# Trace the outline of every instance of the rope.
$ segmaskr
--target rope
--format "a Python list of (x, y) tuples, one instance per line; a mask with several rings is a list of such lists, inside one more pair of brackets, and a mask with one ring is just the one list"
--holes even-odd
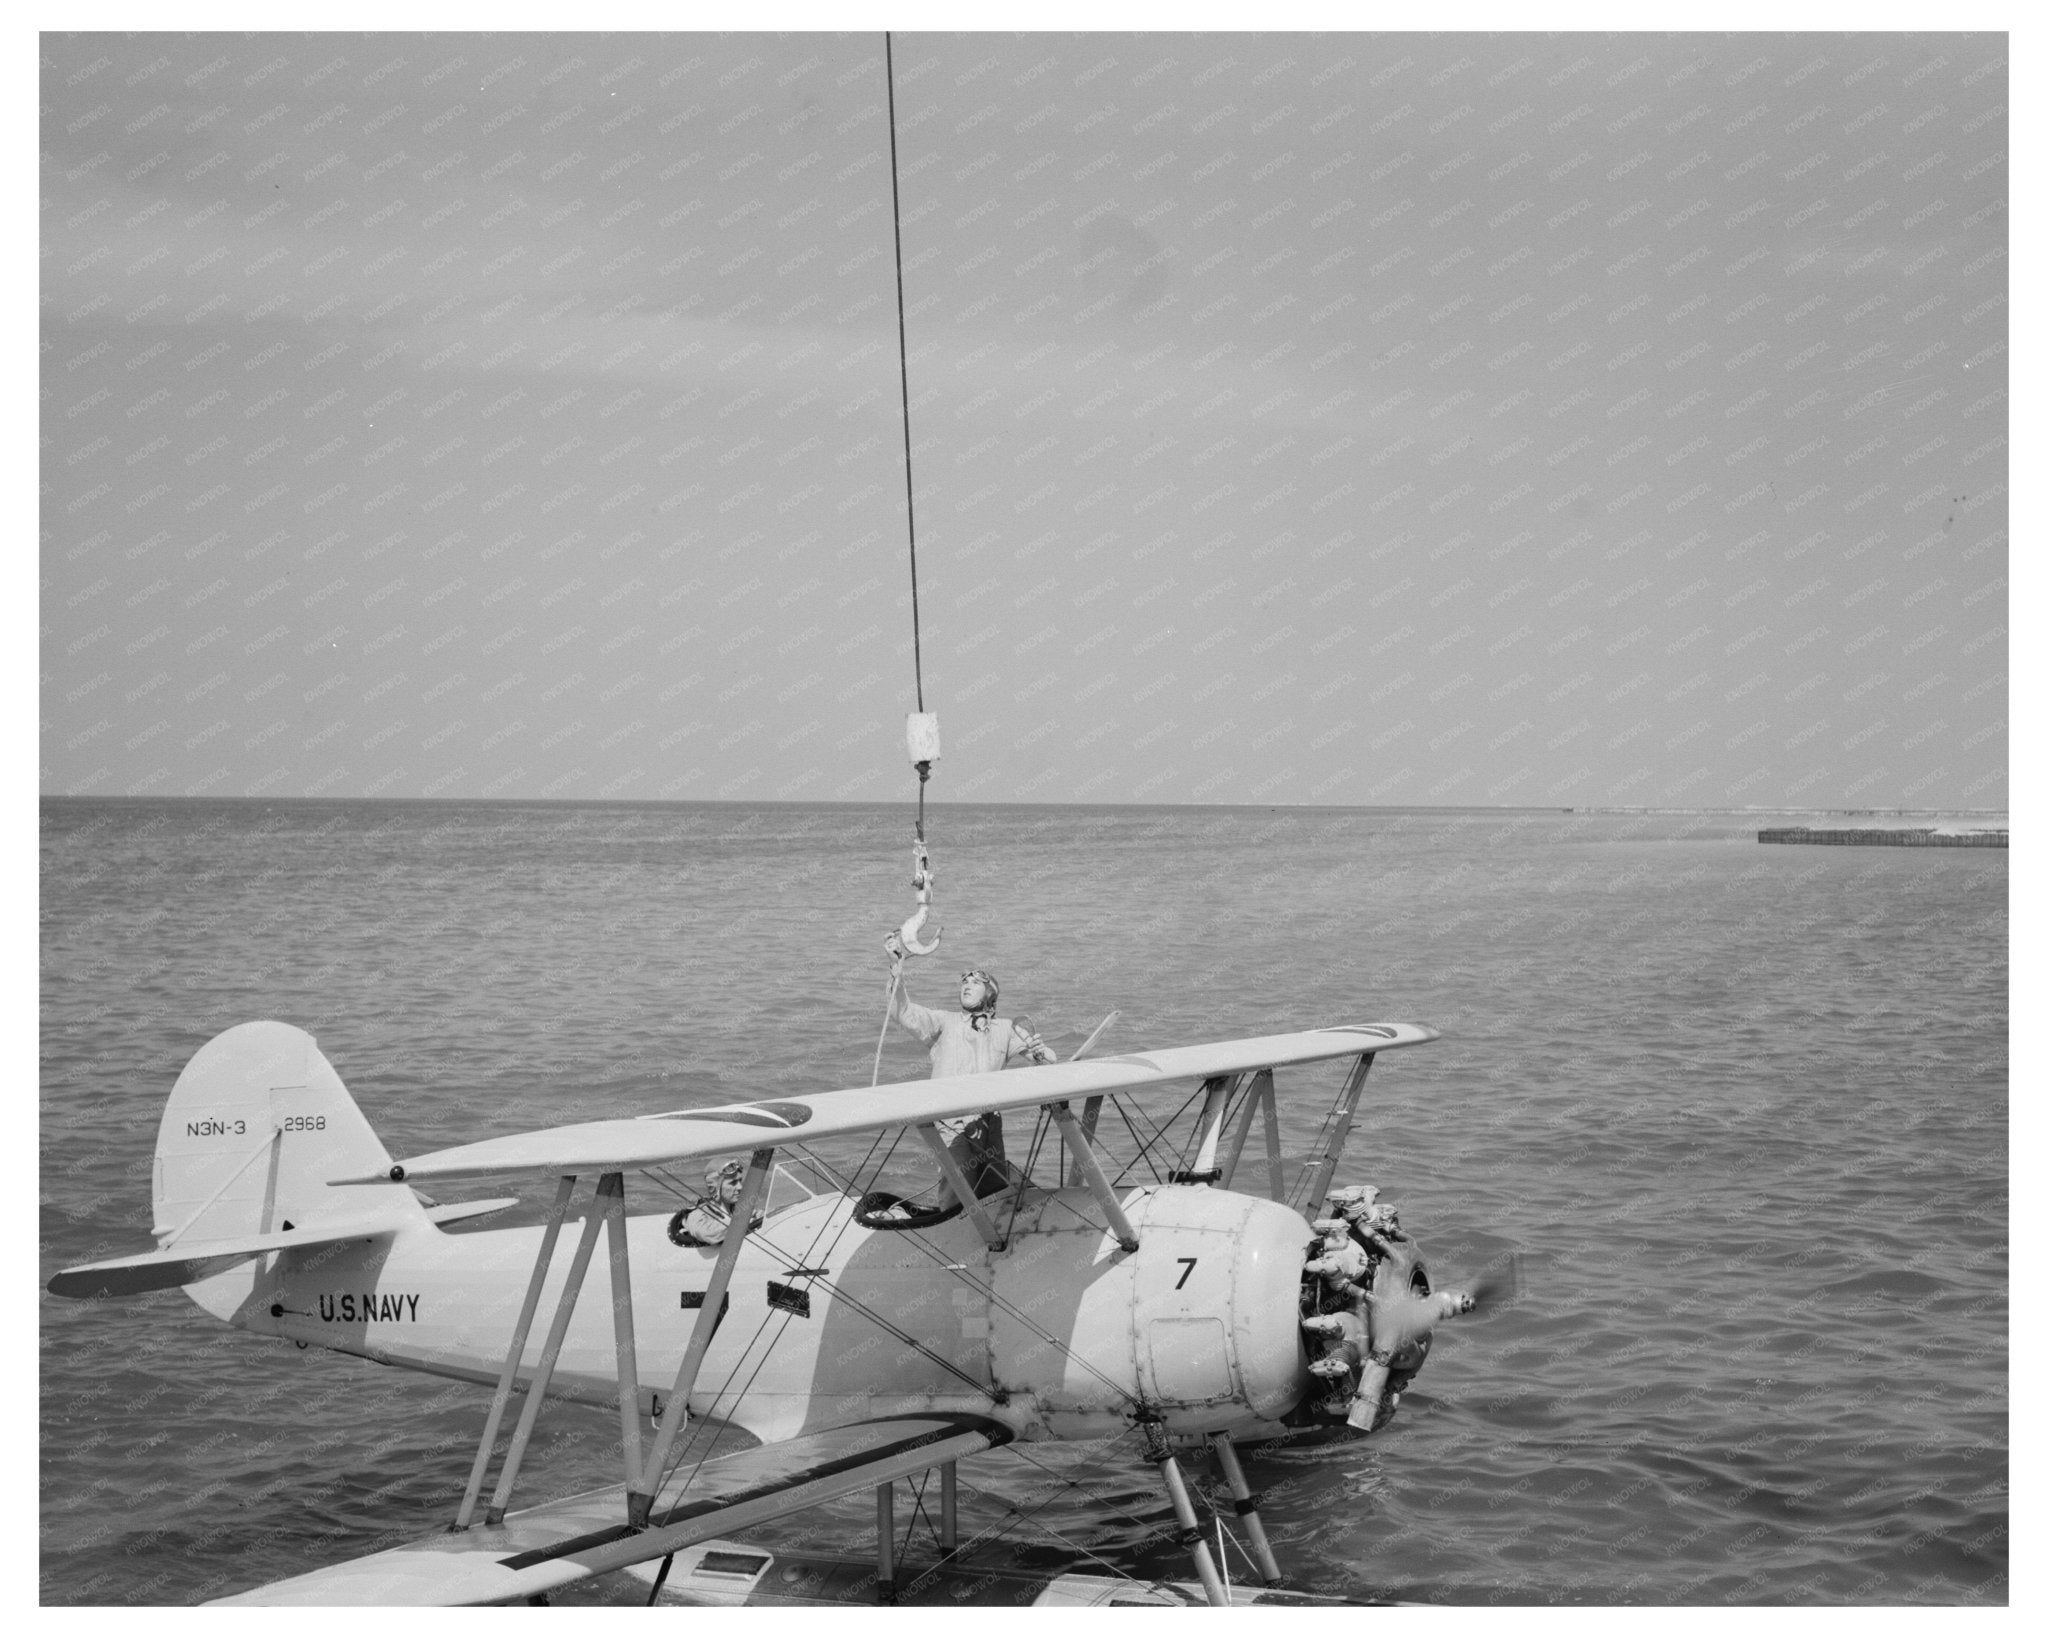
[(870, 1087), (878, 1084), (882, 1051), (886, 1038), (889, 1024), (893, 1016), (895, 998), (901, 983), (901, 972), (900, 968), (892, 970), (889, 993), (885, 1007), (884, 1017), (878, 1038)]
[[(891, 35), (885, 31), (885, 70), (887, 82), (891, 165), (892, 203), (899, 324), (899, 355), (904, 436), (907, 516), (913, 625), (913, 644), (917, 710), (924, 712), (921, 669), (921, 640), (915, 548), (914, 495), (907, 373), (907, 336), (901, 240), (900, 199), (893, 72), (893, 49)], [(924, 779), (919, 780), (918, 837), (923, 838)]]

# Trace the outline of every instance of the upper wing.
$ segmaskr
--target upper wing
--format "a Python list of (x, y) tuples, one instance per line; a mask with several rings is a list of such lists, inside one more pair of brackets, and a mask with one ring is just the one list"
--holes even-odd
[(890, 1417), (833, 1429), (707, 1461), (689, 1475), (684, 1490), (658, 1499), (649, 1527), (637, 1530), (623, 1522), (624, 1487), (612, 1487), (509, 1515), (500, 1525), (440, 1532), (379, 1553), (280, 1581), (217, 1602), (264, 1605), (468, 1605), (523, 1600), (585, 1578), (647, 1560), (1007, 1443), (1012, 1433), (999, 1422), (968, 1415), (933, 1414)]
[(998, 1110), (1131, 1090), (1181, 1078), (1212, 1076), (1384, 1051), (1433, 1041), (1439, 1032), (1425, 1025), (1379, 1024), (1344, 1026), (1012, 1070), (996, 1075), (968, 1075), (845, 1090), (806, 1097), (565, 1125), (444, 1149), (404, 1162), (387, 1174), (337, 1179), (338, 1184), (469, 1178), (524, 1172), (582, 1173), (642, 1168), (900, 1125), (911, 1125)]

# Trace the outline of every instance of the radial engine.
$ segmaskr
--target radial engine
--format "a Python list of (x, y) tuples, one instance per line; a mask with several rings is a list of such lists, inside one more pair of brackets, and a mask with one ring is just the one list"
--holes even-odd
[(1313, 1224), (1320, 1241), (1304, 1264), (1300, 1286), (1301, 1328), (1311, 1356), (1308, 1368), (1316, 1386), (1292, 1422), (1340, 1421), (1366, 1434), (1391, 1421), (1403, 1393), (1428, 1356), (1434, 1324), (1475, 1308), (1473, 1296), (1461, 1291), (1434, 1294), (1416, 1245), (1401, 1229), (1396, 1207), (1378, 1202), (1378, 1188), (1369, 1185), (1341, 1188), (1328, 1198), (1327, 1214)]

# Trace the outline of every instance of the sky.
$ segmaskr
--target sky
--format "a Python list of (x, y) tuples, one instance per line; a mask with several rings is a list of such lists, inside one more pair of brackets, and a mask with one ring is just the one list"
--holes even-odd
[(2003, 809), (2007, 802), (2007, 40), (2002, 34), (898, 35), (894, 63), (921, 661), (914, 663), (886, 79), (880, 34), (45, 35), (41, 38), (39, 784), (47, 794), (885, 800), (913, 789), (902, 734), (918, 686), (943, 727), (935, 800)]

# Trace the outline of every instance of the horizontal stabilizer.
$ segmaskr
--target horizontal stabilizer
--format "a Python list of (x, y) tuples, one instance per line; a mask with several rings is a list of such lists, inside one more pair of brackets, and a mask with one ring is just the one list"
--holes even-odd
[[(192, 1285), (221, 1273), (274, 1247), (257, 1246), (213, 1252), (177, 1250), (111, 1260), (62, 1270), (49, 1281), (48, 1290), (56, 1296), (87, 1299), (128, 1296)], [(295, 1238), (278, 1234), (261, 1238), (278, 1241)]]
[(617, 1486), (509, 1515), (500, 1525), (437, 1533), (398, 1547), (216, 1601), (225, 1604), (286, 1606), (471, 1605), (524, 1600), (591, 1576), (606, 1573), (1002, 1445), (1012, 1437), (1005, 1425), (979, 1416), (931, 1414), (883, 1418), (808, 1435), (705, 1462), (681, 1486), (658, 1497), (649, 1528), (636, 1529), (625, 1522), (625, 1489)]
[(650, 1167), (868, 1131), (1144, 1088), (1170, 1081), (1377, 1053), (1434, 1041), (1439, 1032), (1426, 1026), (1383, 1023), (1343, 1026), (1010, 1070), (1000, 1075), (963, 1075), (713, 1108), (580, 1123), (495, 1138), (427, 1154), (380, 1173), (336, 1176), (337, 1185), (486, 1177), (524, 1173), (594, 1173)]
[[(295, 1230), (182, 1242), (169, 1249), (83, 1265), (61, 1271), (50, 1280), (48, 1288), (53, 1295), (76, 1298), (120, 1297), (190, 1285), (221, 1273), (249, 1259), (277, 1251), (295, 1251), (393, 1232), (404, 1224), (386, 1219), (331, 1222)], [(437, 1223), (481, 1215), (517, 1204), (517, 1199), (500, 1199), (429, 1208), (425, 1216)]]
[(504, 1197), (469, 1202), (461, 1202), (425, 1207), (425, 1216), (435, 1225), (443, 1225), (498, 1213), (519, 1204), (518, 1197)]

